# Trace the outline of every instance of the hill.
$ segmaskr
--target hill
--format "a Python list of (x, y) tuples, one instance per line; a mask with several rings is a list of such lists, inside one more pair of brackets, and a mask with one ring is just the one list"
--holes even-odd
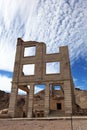
[[(76, 103), (79, 107), (80, 105), (80, 108), (85, 109), (87, 109), (87, 91), (78, 89), (76, 87), (75, 91)], [(0, 90), (0, 110), (2, 110), (6, 108), (8, 108), (9, 104), (9, 100), (10, 94)], [(17, 104), (18, 107), (22, 105), (24, 106), (25, 102), (25, 96), (23, 95), (18, 95)], [(34, 97), (37, 98), (43, 98), (44, 96), (44, 92), (42, 91), (40, 92), (37, 93), (37, 95), (36, 93)]]

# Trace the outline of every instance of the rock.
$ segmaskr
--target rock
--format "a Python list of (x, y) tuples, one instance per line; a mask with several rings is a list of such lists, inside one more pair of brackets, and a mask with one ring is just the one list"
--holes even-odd
[(7, 114), (8, 113), (8, 109), (4, 109), (0, 111), (0, 114)]

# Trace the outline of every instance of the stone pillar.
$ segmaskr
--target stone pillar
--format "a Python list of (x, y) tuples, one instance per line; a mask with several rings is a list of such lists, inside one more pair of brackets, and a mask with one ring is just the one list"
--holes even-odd
[(33, 100), (34, 96), (34, 84), (30, 84), (30, 88), (29, 97), (28, 108), (28, 112), (27, 117), (30, 118), (33, 116), (33, 102), (34, 98)]
[(65, 105), (65, 115), (71, 115), (72, 113), (72, 99), (71, 88), (71, 84), (69, 80), (65, 81), (64, 82), (64, 91)]
[(26, 108), (25, 109), (25, 115), (27, 116), (28, 111), (28, 107), (29, 97), (29, 92), (27, 92), (25, 103)]
[(49, 83), (46, 83), (45, 94), (45, 108), (44, 112), (45, 116), (48, 116), (50, 108), (50, 88)]
[(18, 91), (18, 87), (16, 83), (13, 83), (12, 86), (10, 98), (9, 107), (8, 113), (10, 117), (16, 117), (16, 104)]

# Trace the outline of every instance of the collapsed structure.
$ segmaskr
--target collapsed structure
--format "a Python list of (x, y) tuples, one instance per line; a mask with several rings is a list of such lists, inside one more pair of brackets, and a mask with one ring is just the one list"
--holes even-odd
[[(16, 104), (17, 102), (18, 89), (20, 89), (24, 91), (26, 91), (26, 103), (25, 101), (26, 107), (25, 114), (27, 118), (43, 116), (45, 117), (49, 116), (52, 111), (56, 111), (63, 114), (64, 115), (69, 115), (73, 114), (75, 107), (74, 87), (74, 86), (71, 74), (70, 65), (69, 55), (67, 46), (63, 46), (59, 48), (59, 53), (46, 54), (46, 47), (45, 43), (41, 43), (33, 41), (29, 41), (25, 42), (20, 38), (19, 37), (17, 43), (16, 58), (15, 56), (14, 70), (12, 84), (11, 94), (9, 106), (9, 111), (8, 113), (10, 117), (20, 117), (20, 115), (23, 116), (23, 113), (22, 115), (20, 110), (18, 115), (17, 106)], [(44, 99), (42, 103), (40, 99), (36, 102), (38, 105), (35, 105), (34, 102), (34, 89), (35, 85), (43, 85), (45, 86), (44, 93)], [(57, 72), (52, 70), (50, 70), (50, 65), (55, 65), (55, 69), (57, 69)], [(35, 53), (31, 55), (30, 53), (28, 54), (29, 49), (30, 49), (33, 48)]]

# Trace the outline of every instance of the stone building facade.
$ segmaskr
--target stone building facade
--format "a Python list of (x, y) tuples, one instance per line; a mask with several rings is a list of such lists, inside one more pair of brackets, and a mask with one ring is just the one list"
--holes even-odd
[[(43, 116), (47, 117), (50, 113), (50, 111), (55, 110), (55, 111), (60, 110), (58, 111), (63, 111), (64, 115), (69, 115), (73, 114), (74, 110), (75, 103), (74, 92), (74, 86), (71, 74), (70, 65), (69, 55), (67, 46), (63, 46), (59, 48), (59, 53), (46, 54), (46, 47), (45, 43), (41, 43), (33, 41), (28, 41), (24, 42), (21, 38), (18, 38), (17, 45), (16, 55), (15, 57), (14, 70), (12, 84), (11, 94), (9, 106), (9, 111), (8, 113), (10, 117), (18, 117), (17, 109), (16, 105), (17, 101), (18, 89), (20, 89), (26, 92), (26, 108), (25, 112), (27, 117), (30, 118), (34, 116), (36, 111), (37, 113), (38, 111), (43, 113)], [(34, 105), (34, 89), (35, 85), (45, 85), (44, 96), (43, 106), (41, 110), (37, 110)], [(57, 71), (58, 72), (50, 70), (50, 65), (54, 65), (55, 67), (53, 68), (58, 70)], [(35, 54), (31, 54), (31, 51), (28, 55), (28, 49), (34, 49)], [(59, 89), (54, 89), (57, 88)]]

